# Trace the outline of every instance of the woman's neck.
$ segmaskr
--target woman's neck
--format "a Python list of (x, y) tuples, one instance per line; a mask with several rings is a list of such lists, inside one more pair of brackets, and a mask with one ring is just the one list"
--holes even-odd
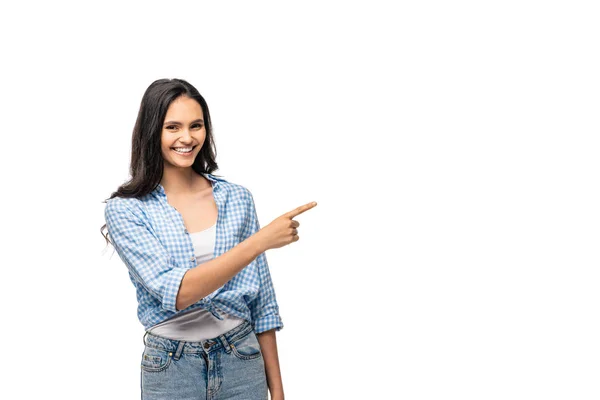
[(165, 168), (163, 172), (163, 176), (160, 182), (166, 192), (171, 193), (175, 195), (184, 194), (196, 193), (206, 188), (207, 184), (210, 185), (206, 178), (196, 172), (192, 168), (180, 169), (175, 169)]

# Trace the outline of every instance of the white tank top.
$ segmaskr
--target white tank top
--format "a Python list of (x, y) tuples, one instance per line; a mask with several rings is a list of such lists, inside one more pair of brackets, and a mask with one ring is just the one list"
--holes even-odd
[[(148, 329), (152, 334), (174, 340), (193, 341), (199, 341), (214, 338), (230, 330), (244, 322), (243, 319), (227, 314), (219, 309), (218, 311), (223, 320), (219, 320), (209, 311), (203, 308), (197, 308), (193, 310), (178, 314)], [(199, 265), (214, 258), (213, 252), (216, 236), (216, 224), (211, 227), (199, 232), (190, 233), (194, 248), (194, 252), (196, 256), (197, 268), (203, 268)]]

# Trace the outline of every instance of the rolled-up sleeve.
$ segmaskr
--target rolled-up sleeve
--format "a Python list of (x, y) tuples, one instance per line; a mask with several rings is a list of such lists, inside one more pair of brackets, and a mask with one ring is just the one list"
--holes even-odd
[(109, 236), (114, 248), (135, 279), (154, 297), (162, 304), (162, 308), (169, 311), (176, 312), (176, 299), (183, 277), (188, 269), (181, 268), (160, 242), (140, 215), (140, 211), (137, 216), (127, 203), (118, 197), (108, 201), (105, 207), (105, 219)]
[[(284, 326), (280, 316), (274, 288), (269, 270), (268, 261), (264, 252), (258, 256), (256, 260), (260, 284), (260, 288), (257, 297), (248, 304), (251, 312), (255, 333), (259, 333), (273, 329), (280, 331)], [(248, 198), (248, 218), (243, 240), (260, 230), (260, 225), (258, 220), (253, 197), (251, 193), (247, 190)]]

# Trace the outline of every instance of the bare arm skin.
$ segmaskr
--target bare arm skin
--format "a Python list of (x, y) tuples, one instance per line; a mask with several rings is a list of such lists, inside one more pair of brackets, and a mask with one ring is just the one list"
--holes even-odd
[(257, 237), (253, 235), (221, 255), (196, 267), (192, 268), (186, 272), (182, 280), (177, 297), (176, 304), (177, 311), (184, 309), (202, 299), (225, 284), (263, 252)]
[(199, 301), (225, 284), (263, 252), (269, 249), (278, 248), (299, 240), (296, 228), (299, 224), (294, 217), (316, 206), (316, 202), (311, 202), (299, 207), (280, 216), (248, 238), (221, 255), (196, 267), (192, 268), (186, 272), (181, 282), (176, 301), (176, 309), (179, 311)]
[(271, 400), (283, 400), (284, 396), (283, 387), (279, 363), (275, 329), (271, 329), (257, 335), (265, 363), (265, 367), (267, 382), (271, 396)]

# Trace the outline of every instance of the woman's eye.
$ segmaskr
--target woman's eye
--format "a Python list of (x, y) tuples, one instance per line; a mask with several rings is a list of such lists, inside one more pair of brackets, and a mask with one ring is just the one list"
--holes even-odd
[[(166, 126), (165, 129), (170, 130), (178, 129), (177, 128), (177, 126), (171, 125), (170, 126)], [(201, 129), (202, 128), (202, 124), (193, 124), (192, 127), (193, 128)]]

